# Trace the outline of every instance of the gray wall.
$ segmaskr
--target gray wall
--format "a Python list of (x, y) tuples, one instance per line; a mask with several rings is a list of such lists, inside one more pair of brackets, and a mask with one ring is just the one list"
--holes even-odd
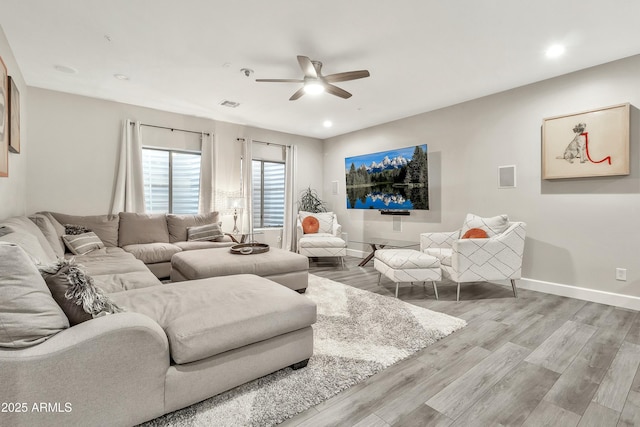
[[(420, 232), (458, 229), (468, 211), (487, 217), (506, 212), (513, 220), (526, 221), (528, 230), (523, 276), (531, 279), (640, 297), (640, 171), (639, 141), (640, 137), (640, 55), (446, 108), (325, 140), (324, 159), (324, 194), (349, 236), (349, 247), (357, 251), (366, 248), (354, 242), (365, 237), (380, 236), (416, 240)], [(624, 103), (632, 103), (631, 124), (631, 172), (630, 176), (547, 181), (541, 180), (541, 124), (543, 118)], [(392, 218), (373, 211), (346, 210), (345, 197), (344, 159), (349, 156), (424, 143), (428, 144), (430, 175), (430, 211), (416, 212), (402, 219), (402, 232), (392, 232)], [(517, 165), (517, 189), (497, 189), (497, 168), (501, 165)], [(615, 267), (628, 268), (627, 282), (615, 281)], [(338, 181), (340, 190), (337, 196), (331, 194), (331, 181)]]
[[(216, 135), (218, 147), (218, 164), (216, 168), (217, 187), (223, 191), (239, 191), (241, 144), (236, 141), (239, 136), (275, 143), (297, 145), (299, 162), (307, 166), (298, 169), (297, 184), (300, 190), (308, 186), (320, 188), (322, 184), (322, 164), (316, 160), (322, 157), (322, 144), (320, 140), (229, 123), (160, 111), (126, 104), (35, 88), (29, 88), (28, 103), (30, 146), (32, 154), (28, 158), (28, 186), (26, 202), (26, 209), (29, 213), (41, 210), (48, 210), (79, 214), (102, 214), (110, 211), (123, 120), (129, 118), (144, 123), (191, 130), (211, 132)], [(199, 136), (142, 127), (143, 145), (168, 146), (167, 136), (175, 140), (176, 148), (193, 148), (194, 141), (197, 146)]]
[(15, 81), (21, 96), (21, 154), (9, 153), (8, 158), (9, 176), (0, 178), (0, 218), (5, 218), (11, 216), (24, 214), (26, 209), (27, 167), (27, 154), (30, 150), (27, 133), (27, 114), (26, 109), (27, 101), (27, 87), (2, 29), (0, 26), (0, 56), (7, 68), (8, 73)]

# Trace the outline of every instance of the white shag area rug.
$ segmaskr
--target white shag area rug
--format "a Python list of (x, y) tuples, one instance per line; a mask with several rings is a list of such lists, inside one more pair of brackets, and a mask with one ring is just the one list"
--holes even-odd
[(318, 321), (313, 325), (314, 335), (314, 353), (306, 368), (295, 370), (287, 368), (240, 386), (201, 402), (142, 424), (149, 427), (162, 426), (270, 426), (278, 424), (358, 383), (444, 337), (467, 325), (464, 320), (409, 304), (395, 298), (384, 296), (355, 288), (321, 277), (309, 274), (309, 286), (305, 295), (317, 304)]

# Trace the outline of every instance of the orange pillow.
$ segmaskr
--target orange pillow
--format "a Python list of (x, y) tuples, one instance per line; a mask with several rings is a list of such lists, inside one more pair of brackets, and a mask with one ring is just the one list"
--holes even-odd
[(486, 231), (479, 228), (470, 228), (462, 237), (462, 239), (466, 239), (471, 238), (471, 239), (478, 238), (487, 238), (488, 236)]
[(320, 226), (318, 219), (313, 216), (309, 216), (305, 217), (302, 222), (303, 233), (308, 234), (317, 233), (319, 229), (319, 224)]

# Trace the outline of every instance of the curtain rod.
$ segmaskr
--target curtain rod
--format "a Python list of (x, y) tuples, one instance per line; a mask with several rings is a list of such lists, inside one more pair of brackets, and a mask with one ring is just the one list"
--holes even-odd
[[(181, 129), (155, 125), (141, 123), (140, 126), (143, 126), (156, 128), (165, 129), (173, 131), (177, 131), (189, 133), (193, 133), (201, 135), (203, 134), (210, 137), (210, 133), (206, 132), (203, 132), (188, 130)], [(131, 122), (131, 126), (132, 125), (136, 124), (133, 122)]]
[[(290, 147), (290, 145), (281, 144), (269, 142), (260, 141), (256, 140), (252, 140), (252, 142), (257, 143), (264, 144), (269, 146), (270, 145), (284, 147)], [(236, 138), (237, 141), (245, 141), (245, 138)]]

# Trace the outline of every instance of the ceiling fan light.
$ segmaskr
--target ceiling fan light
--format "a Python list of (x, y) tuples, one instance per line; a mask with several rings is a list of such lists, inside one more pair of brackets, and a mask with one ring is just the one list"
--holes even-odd
[(309, 82), (304, 85), (304, 89), (305, 93), (313, 95), (322, 93), (325, 89), (323, 85), (321, 83), (317, 82)]

